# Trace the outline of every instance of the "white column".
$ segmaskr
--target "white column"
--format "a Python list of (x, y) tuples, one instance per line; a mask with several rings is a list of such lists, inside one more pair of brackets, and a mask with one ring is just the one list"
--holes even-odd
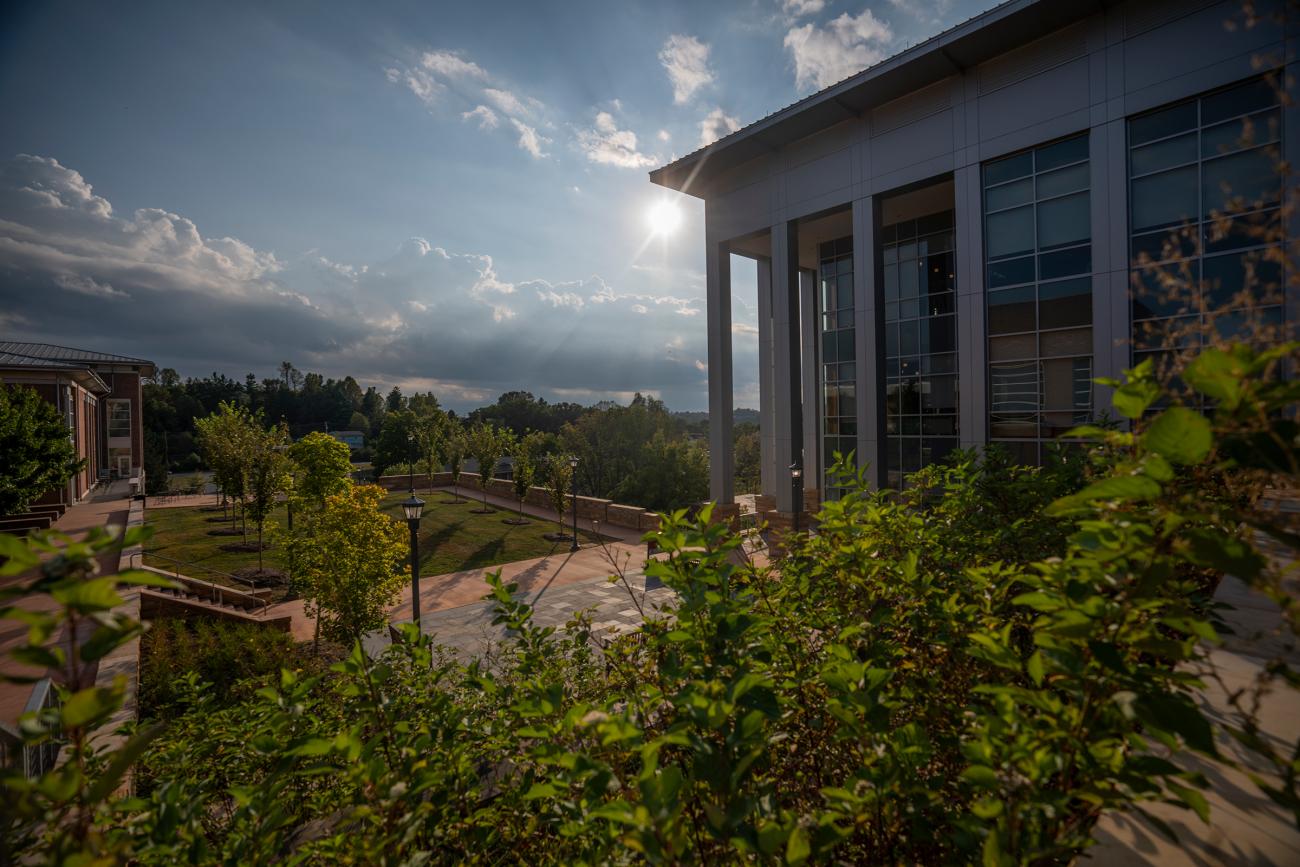
[(981, 447), (987, 442), (989, 399), (987, 385), (987, 351), (985, 323), (985, 299), (982, 228), (982, 194), (980, 166), (976, 164), (958, 168), (954, 176), (957, 313), (959, 396), (959, 441), (962, 448)]
[(778, 480), (775, 491), (778, 511), (791, 512), (794, 500), (788, 469), (802, 450), (801, 389), (799, 347), (799, 318), (797, 225), (792, 222), (781, 222), (771, 228), (771, 279), (774, 340), (773, 345), (773, 371), (775, 455)]
[(708, 354), (710, 477), (710, 498), (718, 503), (732, 503), (734, 498), (733, 399), (730, 254), (728, 244), (709, 237), (707, 241), (706, 264), (706, 290)]
[(802, 433), (802, 454), (794, 454), (794, 460), (803, 466), (804, 489), (818, 489), (822, 487), (823, 456), (819, 447), (819, 419), (821, 412), (821, 403), (818, 389), (817, 338), (816, 304), (817, 276), (815, 271), (799, 270), (799, 285)]
[(770, 259), (758, 259), (757, 264), (757, 298), (759, 345), (759, 387), (761, 490), (762, 494), (775, 495), (781, 477), (776, 464), (773, 351), (772, 288), (772, 264)]
[(855, 321), (855, 388), (857, 427), (857, 466), (870, 466), (868, 478), (878, 485), (883, 474), (881, 441), (883, 425), (883, 382), (878, 361), (883, 354), (883, 312), (876, 308), (875, 208), (872, 196), (854, 200), (852, 207), (853, 257)]

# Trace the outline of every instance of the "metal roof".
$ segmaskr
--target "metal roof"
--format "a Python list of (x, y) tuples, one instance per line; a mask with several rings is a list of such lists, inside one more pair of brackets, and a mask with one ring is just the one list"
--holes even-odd
[(700, 186), (714, 175), (844, 121), (865, 115), (870, 109), (958, 73), (1075, 22), (1112, 4), (1115, 0), (1008, 0), (881, 62), (775, 112), (650, 173), (650, 180), (658, 185), (703, 198)]
[(88, 364), (24, 355), (0, 349), (0, 371), (7, 369), (37, 370), (66, 373), (83, 383), (88, 389), (106, 394), (112, 389)]
[(34, 359), (83, 364), (120, 364), (137, 365), (148, 368), (148, 372), (141, 372), (151, 377), (156, 368), (153, 362), (145, 359), (73, 348), (50, 344), (15, 341), (0, 341), (0, 352)]

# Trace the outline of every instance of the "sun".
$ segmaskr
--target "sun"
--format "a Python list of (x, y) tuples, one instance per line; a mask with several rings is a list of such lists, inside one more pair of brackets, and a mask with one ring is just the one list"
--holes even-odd
[(647, 223), (653, 235), (666, 236), (673, 234), (681, 224), (682, 214), (674, 201), (662, 200), (651, 205), (646, 214)]

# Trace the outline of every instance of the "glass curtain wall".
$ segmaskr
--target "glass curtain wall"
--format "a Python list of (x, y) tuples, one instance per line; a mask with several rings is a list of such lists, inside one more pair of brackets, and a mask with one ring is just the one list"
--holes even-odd
[(1089, 153), (1087, 133), (984, 164), (983, 171), (985, 223), (986, 309), (989, 368), (989, 439), (1004, 446), (1021, 462), (1033, 465), (1042, 461), (1044, 444), (1091, 418), (1093, 361)]
[(901, 488), (904, 476), (940, 459), (958, 446), (958, 373), (956, 353), (956, 292), (954, 252), (954, 213), (949, 210), (883, 226), (881, 246), (885, 324), (886, 438), (881, 454), (888, 487)]
[(1151, 357), (1159, 366), (1170, 363), (1175, 352), (1197, 346), (1213, 333), (1228, 338), (1282, 323), (1280, 259), (1282, 180), (1280, 169), (1281, 110), (1274, 82), (1259, 78), (1132, 118), (1128, 121), (1132, 339), (1134, 364)]
[[(831, 467), (836, 451), (846, 456), (857, 449), (856, 378), (852, 236), (819, 244), (819, 292), (821, 324), (820, 346), (822, 362), (822, 420), (821, 431), (823, 439), (822, 463), (827, 468)], [(823, 498), (836, 500), (841, 492), (827, 477), (823, 479)]]

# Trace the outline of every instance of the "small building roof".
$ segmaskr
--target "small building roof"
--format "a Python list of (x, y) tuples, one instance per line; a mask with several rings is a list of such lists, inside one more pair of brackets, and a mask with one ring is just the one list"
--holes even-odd
[(100, 364), (118, 364), (140, 366), (142, 375), (152, 377), (156, 371), (156, 364), (146, 359), (61, 346), (52, 344), (16, 341), (0, 341), (0, 353), (15, 356), (21, 356), (37, 360), (89, 365)]
[(3, 380), (3, 370), (38, 371), (67, 374), (89, 391), (104, 394), (110, 393), (111, 389), (103, 379), (88, 365), (22, 355), (0, 349), (0, 380)]
[(958, 73), (1075, 22), (1117, 1), (1113, 0), (1008, 0), (928, 39), (649, 173), (651, 183), (703, 198), (701, 188), (710, 177), (840, 123), (866, 114), (873, 108)]

